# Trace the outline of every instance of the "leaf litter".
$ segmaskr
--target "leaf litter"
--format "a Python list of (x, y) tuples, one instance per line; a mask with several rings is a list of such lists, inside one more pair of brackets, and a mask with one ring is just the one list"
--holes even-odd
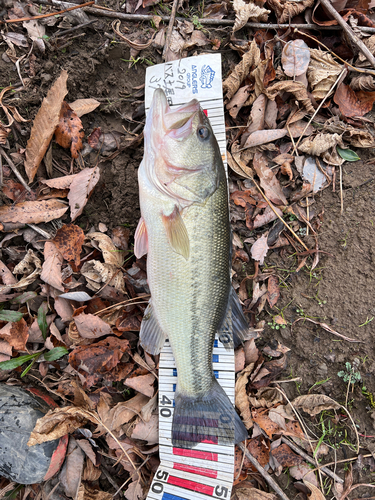
[[(75, 404), (52, 410), (38, 422), (29, 444), (70, 434), (70, 457), (59, 477), (67, 497), (107, 499), (108, 493), (91, 487), (88, 479), (103, 476), (95, 454), (96, 446), (116, 462), (128, 485), (124, 495), (130, 500), (144, 498), (157, 464), (157, 383), (153, 370), (158, 362), (137, 346), (140, 322), (146, 306), (148, 292), (144, 258), (136, 262), (129, 249), (129, 230), (93, 230), (80, 224), (79, 219), (102, 174), (99, 165), (83, 163), (85, 133), (80, 117), (97, 109), (101, 102), (89, 97), (66, 104), (68, 74), (64, 70), (52, 85), (35, 119), (25, 151), (17, 150), (30, 182), (37, 182), (36, 199), (25, 198), (20, 185), (7, 190), (15, 204), (0, 207), (2, 230), (19, 231), (14, 237), (22, 238), (25, 224), (39, 224), (46, 233), (25, 252), (10, 255), (1, 266), (1, 291), (5, 307), (0, 318), (0, 360), (16, 364), (3, 366), (2, 380), (23, 375), (23, 364), (38, 359), (29, 372), (42, 376), (48, 391)], [(282, 24), (314, 3), (271, 0), (264, 9), (263, 2), (233, 2), (233, 6), (210, 4), (205, 10), (225, 18), (229, 7), (235, 19), (230, 48), (239, 55), (227, 73), (223, 85), (227, 114), (232, 215), (232, 226), (238, 234), (234, 240), (233, 283), (240, 295), (252, 327), (261, 332), (266, 326), (258, 314), (271, 311), (273, 328), (281, 330), (289, 324), (278, 307), (283, 283), (273, 268), (263, 266), (272, 250), (278, 248), (286, 255), (297, 254), (298, 270), (317, 262), (319, 249), (303, 239), (311, 249), (303, 248), (295, 235), (303, 237), (307, 230), (317, 235), (321, 223), (314, 207), (314, 194), (332, 185), (337, 167), (353, 158), (348, 147), (374, 147), (374, 126), (370, 112), (375, 101), (373, 79), (349, 75), (333, 89), (344, 63), (331, 52), (320, 48), (307, 37), (287, 34), (278, 58), (276, 51), (277, 38), (259, 29), (249, 42), (234, 38), (248, 21), (266, 22), (274, 16)], [(236, 351), (236, 405), (250, 433), (246, 448), (261, 464), (276, 475), (289, 466), (292, 478), (303, 481), (310, 498), (323, 498), (318, 481), (303, 458), (280, 440), (285, 435), (298, 442), (315, 442), (293, 413), (292, 408), (299, 409), (313, 417), (325, 411), (338, 411), (342, 406), (321, 394), (310, 394), (290, 401), (275, 388), (288, 362), (288, 349), (281, 345), (256, 347), (253, 339)], [(215, 43), (196, 23), (181, 20), (172, 36), (171, 57)], [(252, 466), (237, 448), (235, 464), (240, 474), (233, 494), (239, 498), (274, 498), (264, 491), (263, 479), (250, 481)], [(71, 170), (61, 177), (45, 179), (40, 167), (54, 135), (58, 145), (71, 150)], [(0, 126), (0, 144), (9, 144), (9, 127), (26, 122), (12, 104), (1, 104), (9, 123)], [(43, 52), (49, 45), (43, 42), (44, 25), (34, 22), (34, 31), (26, 26), (29, 36)], [(336, 331), (323, 322), (300, 318), (335, 335)], [(254, 264), (255, 274), (242, 276), (243, 263)], [(135, 40), (133, 50), (144, 50), (144, 42)], [(143, 481), (134, 471), (149, 456), (142, 467)], [(99, 156), (106, 151), (99, 139), (97, 149)], [(366, 59), (359, 55), (357, 64), (366, 67)], [(90, 433), (90, 440), (83, 440), (80, 431)], [(328, 107), (318, 107), (322, 99), (328, 99)], [(118, 151), (119, 143), (115, 139), (111, 151)], [(41, 189), (48, 189), (46, 198), (41, 200)], [(16, 47), (27, 48), (22, 39)], [(63, 199), (67, 196), (70, 210)], [(97, 438), (105, 436), (105, 444)]]

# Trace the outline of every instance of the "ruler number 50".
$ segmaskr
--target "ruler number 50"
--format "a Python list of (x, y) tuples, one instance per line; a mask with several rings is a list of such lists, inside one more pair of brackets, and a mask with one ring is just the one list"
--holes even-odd
[(228, 494), (228, 488), (225, 487), (221, 485), (217, 485), (215, 488), (215, 494), (216, 496), (226, 498)]

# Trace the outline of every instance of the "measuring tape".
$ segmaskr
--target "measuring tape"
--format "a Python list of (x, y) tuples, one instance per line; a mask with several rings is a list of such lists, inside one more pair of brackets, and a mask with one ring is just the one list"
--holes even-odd
[[(153, 479), (148, 495), (148, 500), (205, 500), (212, 498), (223, 500), (230, 500), (234, 476), (234, 445), (228, 446), (219, 445), (213, 441), (199, 442), (191, 449), (177, 448), (172, 445), (171, 433), (174, 407), (174, 398), (177, 381), (177, 372), (171, 346), (167, 339), (160, 355), (159, 370), (159, 450), (161, 463)], [(165, 92), (169, 104), (172, 108), (185, 104), (196, 97), (202, 108), (209, 119), (220, 149), (224, 164), (226, 168), (226, 142), (220, 54), (211, 54), (183, 59), (146, 68), (145, 103), (146, 114), (150, 107), (154, 90), (161, 87)], [(212, 358), (214, 374), (234, 406), (235, 369), (233, 348), (228, 350), (216, 335)]]

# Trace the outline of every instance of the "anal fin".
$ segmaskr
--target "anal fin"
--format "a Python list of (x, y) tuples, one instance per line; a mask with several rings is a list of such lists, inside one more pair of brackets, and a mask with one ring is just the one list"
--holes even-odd
[(140, 335), (140, 340), (141, 344), (145, 351), (152, 355), (156, 355), (160, 353), (162, 349), (166, 339), (166, 337), (161, 328), (155, 316), (152, 306), (151, 299), (145, 311), (143, 319), (141, 324)]
[[(218, 332), (219, 339), (227, 349), (236, 348), (245, 340), (249, 339), (249, 328), (248, 323), (243, 313), (239, 299), (233, 287), (231, 287), (228, 305), (227, 312), (221, 327)], [(254, 338), (258, 335), (254, 334)]]
[(175, 252), (183, 256), (186, 260), (189, 258), (190, 250), (190, 245), (189, 238), (185, 224), (182, 218), (177, 206), (175, 206), (174, 210), (170, 215), (166, 216), (163, 213), (162, 218), (163, 224), (167, 234), (168, 240), (171, 246)]

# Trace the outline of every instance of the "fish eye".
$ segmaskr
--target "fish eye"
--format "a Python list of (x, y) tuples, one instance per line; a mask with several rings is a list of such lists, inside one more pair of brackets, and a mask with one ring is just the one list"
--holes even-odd
[(207, 127), (203, 126), (201, 127), (199, 127), (197, 131), (197, 136), (198, 134), (199, 139), (204, 140), (208, 139), (210, 134), (210, 133)]

